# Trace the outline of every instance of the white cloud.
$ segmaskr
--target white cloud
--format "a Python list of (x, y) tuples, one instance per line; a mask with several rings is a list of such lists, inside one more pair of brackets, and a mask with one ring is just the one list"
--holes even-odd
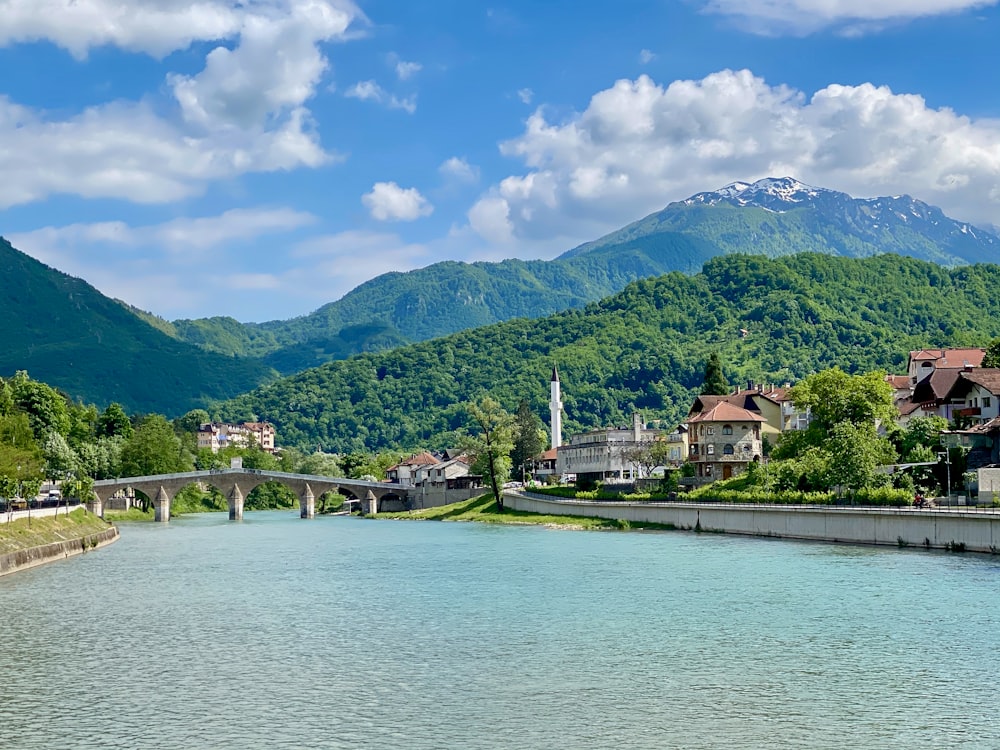
[(195, 76), (171, 75), (168, 81), (187, 121), (205, 127), (217, 129), (224, 124), (247, 128), (263, 123), (268, 116), (301, 107), (312, 96), (327, 66), (327, 61), (318, 47), (319, 42), (344, 37), (353, 19), (351, 14), (324, 1), (292, 0), (285, 14), (277, 17), (248, 16), (241, 29), (238, 45), (232, 49), (221, 45), (210, 52), (203, 71)]
[(338, 0), (263, 0), (259, 2), (168, 0), (157, 3), (154, 12), (147, 3), (95, 0), (31, 0), (0, 0), (0, 13), (9, 12), (0, 31), (0, 42), (45, 37), (78, 52), (97, 44), (137, 45), (148, 52), (157, 50), (151, 39), (181, 45), (174, 32), (193, 18), (224, 16), (230, 20), (189, 32), (185, 38), (236, 38), (233, 47), (219, 46), (207, 56), (204, 69), (196, 75), (168, 75), (167, 82), (175, 98), (170, 108), (150, 98), (137, 102), (118, 101), (91, 107), (75, 115), (58, 117), (19, 105), (0, 95), (0, 170), (6, 177), (0, 185), (0, 208), (40, 200), (59, 192), (90, 198), (115, 198), (142, 203), (168, 202), (200, 193), (208, 183), (245, 174), (321, 166), (336, 158), (320, 145), (309, 110), (305, 108), (328, 64), (318, 45), (330, 39), (345, 38), (351, 22), (362, 17), (352, 4)]
[(653, 61), (657, 58), (656, 54), (650, 50), (646, 49), (642, 49), (639, 54), (639, 59), (640, 63), (644, 65), (648, 64)]
[(743, 0), (708, 0), (703, 7), (707, 12), (730, 16), (739, 21), (743, 27), (752, 32), (770, 34), (774, 33), (809, 34), (825, 28), (833, 28), (849, 34), (856, 34), (878, 29), (888, 23), (897, 23), (924, 17), (955, 13), (996, 5), (999, 0), (882, 0), (875, 2), (868, 0), (766, 0), (762, 2), (747, 2)]
[(416, 111), (416, 96), (406, 97), (401, 99), (383, 89), (375, 80), (360, 81), (345, 91), (344, 96), (365, 101), (371, 101), (382, 104), (391, 109), (401, 109), (411, 114)]
[(372, 217), (380, 221), (412, 221), (422, 217), (430, 215), (433, 211), (433, 207), (421, 193), (415, 188), (402, 189), (394, 182), (377, 182), (373, 187), (372, 191), (362, 196), (362, 202), (369, 210)]
[(407, 80), (417, 73), (422, 70), (423, 66), (417, 62), (398, 60), (395, 65), (395, 70), (397, 75), (400, 80)]
[(947, 109), (931, 109), (920, 96), (895, 94), (886, 87), (830, 85), (811, 96), (784, 86), (771, 86), (747, 71), (725, 70), (696, 81), (680, 79), (663, 88), (648, 77), (621, 81), (594, 95), (585, 111), (565, 122), (549, 123), (542, 108), (530, 117), (523, 135), (500, 145), (503, 154), (522, 159), (528, 171), (508, 177), (490, 189), (468, 213), (470, 226), (490, 241), (588, 239), (699, 191), (716, 188), (733, 181), (788, 174), (806, 182), (863, 196), (907, 193), (939, 206), (952, 216), (976, 222), (989, 222), (1000, 212), (1000, 120), (974, 120)]
[(443, 162), (439, 167), (439, 172), (444, 175), (452, 178), (461, 182), (472, 183), (478, 182), (480, 174), (479, 167), (469, 164), (465, 158), (452, 157)]
[(533, 90), (529, 88), (522, 88), (517, 91), (517, 95), (521, 102), (525, 104), (529, 104), (533, 101), (534, 94)]
[(52, 194), (73, 194), (88, 198), (115, 198), (141, 203), (169, 202), (200, 193), (207, 183), (248, 173), (287, 170), (303, 166), (316, 167), (334, 158), (323, 150), (310, 128), (310, 114), (300, 107), (292, 111), (274, 130), (256, 129), (193, 133), (161, 117), (145, 104), (115, 103), (89, 109), (66, 120), (50, 120), (43, 114), (15, 104), (0, 95), (0, 170), (6, 178), (0, 182), (0, 208), (41, 200)]

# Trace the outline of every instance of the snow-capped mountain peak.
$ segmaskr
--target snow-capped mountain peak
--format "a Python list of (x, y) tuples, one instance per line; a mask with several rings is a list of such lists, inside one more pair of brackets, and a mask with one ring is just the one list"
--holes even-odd
[(796, 205), (816, 198), (822, 193), (832, 193), (833, 191), (813, 187), (789, 177), (775, 178), (768, 177), (750, 183), (738, 181), (712, 192), (698, 193), (683, 202), (689, 205), (699, 203), (713, 205), (723, 202), (741, 206), (754, 205), (774, 211), (788, 210)]

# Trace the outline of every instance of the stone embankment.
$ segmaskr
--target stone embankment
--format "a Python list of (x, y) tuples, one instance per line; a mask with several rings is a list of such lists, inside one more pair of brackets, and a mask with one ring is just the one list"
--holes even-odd
[(24, 547), (0, 554), (0, 577), (44, 564), (71, 557), (106, 546), (116, 541), (119, 537), (118, 529), (112, 525), (103, 529), (89, 533), (44, 544)]
[(983, 510), (888, 508), (862, 508), (819, 506), (795, 506), (676, 503), (599, 502), (572, 500), (520, 493), (505, 495), (505, 502), (509, 507), (526, 512), (593, 517), (668, 525), (676, 528), (720, 533), (845, 543), (919, 547), (992, 553), (1000, 553), (1000, 512)]

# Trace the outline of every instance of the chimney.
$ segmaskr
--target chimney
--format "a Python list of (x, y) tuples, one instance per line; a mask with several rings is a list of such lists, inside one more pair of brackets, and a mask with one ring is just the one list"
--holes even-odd
[(642, 416), (640, 412), (633, 412), (633, 436), (634, 442), (638, 443), (641, 442), (643, 425)]

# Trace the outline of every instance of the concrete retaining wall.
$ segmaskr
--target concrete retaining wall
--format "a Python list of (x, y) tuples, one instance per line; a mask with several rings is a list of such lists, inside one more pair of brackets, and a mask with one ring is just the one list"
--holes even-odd
[(104, 531), (84, 537), (20, 550), (0, 556), (0, 576), (28, 569), (43, 564), (70, 557), (111, 544), (119, 538), (118, 528), (112, 526)]
[(534, 495), (510, 495), (505, 496), (506, 505), (517, 510), (546, 514), (585, 516), (669, 525), (682, 529), (700, 529), (704, 531), (808, 540), (898, 546), (901, 542), (907, 545), (944, 549), (962, 545), (967, 551), (1000, 552), (1000, 513), (954, 511), (950, 510), (876, 509), (788, 506), (664, 503), (594, 502), (566, 500)]

